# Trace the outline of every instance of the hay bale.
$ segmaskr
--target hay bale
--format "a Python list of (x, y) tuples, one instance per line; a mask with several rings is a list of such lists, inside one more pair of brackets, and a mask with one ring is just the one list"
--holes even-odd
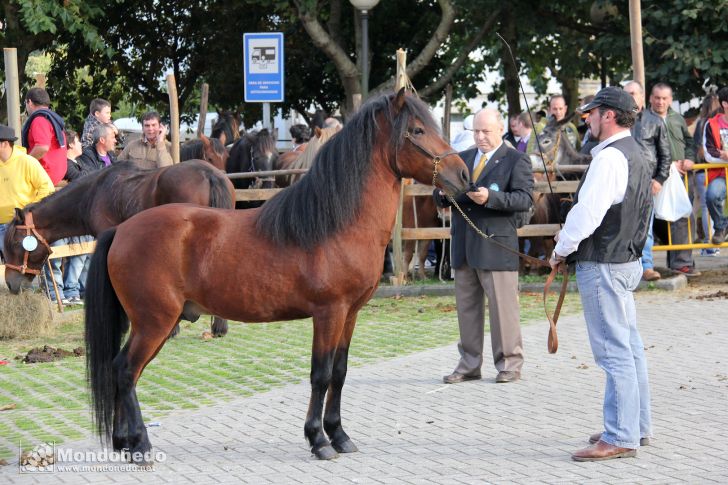
[(44, 295), (27, 290), (18, 295), (12, 294), (4, 286), (0, 290), (0, 339), (24, 338), (50, 335), (54, 328), (52, 324), (52, 312), (48, 301)]

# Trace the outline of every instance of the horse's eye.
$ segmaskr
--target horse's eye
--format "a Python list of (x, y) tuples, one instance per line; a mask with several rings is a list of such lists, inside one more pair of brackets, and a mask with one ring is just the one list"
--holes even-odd
[(421, 135), (425, 133), (424, 129), (423, 129), (419, 127), (415, 127), (412, 131), (414, 135)]

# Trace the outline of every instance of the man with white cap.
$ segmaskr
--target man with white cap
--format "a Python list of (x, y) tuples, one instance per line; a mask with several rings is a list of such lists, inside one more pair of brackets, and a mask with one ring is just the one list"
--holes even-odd
[(650, 401), (646, 362), (642, 340), (636, 325), (636, 312), (633, 293), (643, 274), (639, 259), (647, 236), (652, 202), (650, 166), (641, 155), (641, 149), (630, 133), (630, 127), (634, 124), (637, 108), (632, 96), (617, 87), (607, 87), (598, 92), (593, 101), (581, 107), (580, 111), (590, 113), (587, 120), (592, 134), (600, 143), (591, 150), (593, 159), (575, 195), (575, 203), (556, 239), (557, 244), (550, 259), (551, 266), (555, 267), (567, 260), (576, 263), (576, 276), (592, 351), (596, 362), (607, 374), (603, 409), (604, 431), (590, 436), (592, 446), (575, 452), (571, 457), (576, 461), (594, 461), (636, 456), (637, 447), (648, 442), (651, 432)]

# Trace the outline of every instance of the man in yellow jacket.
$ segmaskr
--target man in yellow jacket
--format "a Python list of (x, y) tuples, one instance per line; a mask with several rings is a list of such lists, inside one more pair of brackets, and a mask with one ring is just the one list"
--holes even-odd
[(39, 201), (54, 191), (53, 183), (47, 173), (36, 159), (27, 154), (24, 148), (17, 146), (13, 143), (17, 138), (13, 130), (5, 125), (0, 125), (0, 254), (4, 248), (4, 240), (7, 224), (12, 221), (15, 209)]

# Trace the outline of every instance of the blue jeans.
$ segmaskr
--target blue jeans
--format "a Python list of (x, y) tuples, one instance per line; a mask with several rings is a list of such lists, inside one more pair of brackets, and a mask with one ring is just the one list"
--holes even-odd
[(709, 226), (708, 217), (709, 215), (706, 198), (707, 188), (705, 185), (705, 180), (706, 176), (705, 172), (701, 170), (695, 174), (695, 190), (696, 198), (699, 203), (699, 208), (703, 233), (706, 241), (709, 241), (709, 232), (708, 228)]
[[(63, 293), (66, 298), (84, 297), (85, 292), (85, 285), (89, 262), (89, 255), (70, 256), (65, 259), (65, 269), (63, 277)], [(78, 238), (80, 242), (89, 242), (93, 240), (93, 236), (82, 236)]]
[(4, 239), (7, 228), (7, 224), (0, 224), (0, 253), (3, 253), (4, 249)]
[(653, 210), (650, 217), (648, 234), (644, 245), (641, 258), (641, 262), (643, 270), (654, 269), (653, 254), (652, 248), (654, 244), (653, 230), (654, 218), (654, 212)]
[(620, 264), (614, 264), (579, 261), (576, 266), (576, 276), (592, 351), (596, 362), (606, 373), (606, 383), (603, 409), (604, 429), (601, 440), (619, 447), (635, 449), (639, 447), (640, 437), (651, 437), (651, 414), (647, 367), (642, 340), (636, 325), (636, 310), (632, 293), (641, 279), (642, 269), (638, 261)]
[(724, 207), (726, 196), (726, 180), (722, 177), (718, 177), (709, 183), (706, 194), (706, 199), (708, 210), (713, 221), (715, 231), (722, 230), (728, 227), (728, 217), (724, 216)]
[[(61, 300), (68, 299), (64, 293), (63, 275), (61, 269), (62, 258), (48, 260), (52, 269), (52, 274), (48, 269), (48, 265), (44, 264), (43, 269), (48, 286), (48, 291), (50, 295), (51, 301), (56, 302), (56, 295), (51, 279), (52, 277), (55, 282), (58, 290), (58, 295)], [(61, 246), (67, 244), (67, 239), (62, 239), (49, 244), (52, 247)]]

